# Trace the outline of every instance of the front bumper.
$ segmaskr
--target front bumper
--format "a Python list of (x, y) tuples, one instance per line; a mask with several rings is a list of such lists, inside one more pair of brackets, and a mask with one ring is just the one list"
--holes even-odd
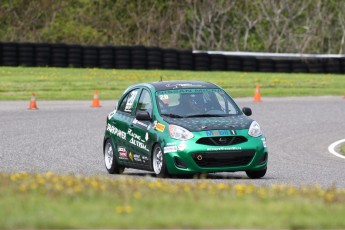
[(247, 137), (247, 141), (239, 144), (222, 146), (213, 146), (195, 143), (195, 141), (190, 141), (175, 143), (176, 147), (175, 149), (170, 142), (170, 146), (166, 146), (167, 152), (164, 153), (164, 158), (166, 163), (167, 169), (170, 174), (181, 174), (210, 172), (227, 172), (244, 171), (265, 169), (267, 167), (268, 159), (268, 151), (266, 145), (266, 140), (263, 135), (257, 138)]

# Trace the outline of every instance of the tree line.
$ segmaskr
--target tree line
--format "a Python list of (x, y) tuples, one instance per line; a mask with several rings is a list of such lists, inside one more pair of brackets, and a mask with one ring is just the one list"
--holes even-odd
[(164, 48), (192, 49), (197, 50), (212, 50), (289, 53), (345, 54), (345, 1), (341, 0), (70, 0), (0, 0), (0, 42), (47, 42), (104, 45), (133, 45), (156, 46)]

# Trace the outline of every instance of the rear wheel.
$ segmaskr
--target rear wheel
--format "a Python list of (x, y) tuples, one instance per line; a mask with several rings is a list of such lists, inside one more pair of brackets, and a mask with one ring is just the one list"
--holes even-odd
[(124, 167), (118, 164), (115, 154), (115, 149), (111, 139), (108, 139), (105, 144), (104, 151), (104, 159), (106, 168), (110, 175), (111, 174), (122, 174), (124, 170)]
[(161, 177), (163, 178), (168, 176), (168, 173), (166, 167), (164, 158), (162, 149), (158, 143), (153, 150), (152, 163), (153, 164), (152, 166), (157, 177)]
[(265, 176), (267, 169), (266, 167), (265, 169), (261, 170), (246, 171), (247, 176), (252, 179), (257, 179), (262, 177)]

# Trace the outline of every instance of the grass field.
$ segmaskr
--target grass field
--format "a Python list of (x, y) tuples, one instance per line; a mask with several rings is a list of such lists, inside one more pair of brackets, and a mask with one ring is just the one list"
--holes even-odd
[(340, 149), (341, 153), (345, 156), (345, 144), (343, 144)]
[(117, 99), (123, 92), (125, 88), (134, 83), (158, 81), (162, 78), (164, 80), (199, 80), (212, 82), (224, 88), (232, 97), (253, 97), (255, 86), (260, 85), (261, 96), (304, 96), (327, 95), (337, 95), (342, 96), (345, 92), (345, 76), (332, 74), (300, 74), (278, 73), (230, 72), (179, 71), (157, 70), (131, 70), (97, 69), (57, 68), (48, 68), (6, 67), (0, 67), (0, 100), (27, 100), (34, 91), (39, 100), (89, 100), (92, 98), (94, 89), (98, 89), (100, 99), (104, 100), (113, 99)]
[(298, 187), (283, 185), (274, 185), (267, 187), (260, 187), (250, 184), (223, 184), (201, 179), (194, 183), (180, 182), (150, 178), (137, 178), (121, 176), (109, 178), (91, 177), (80, 177), (65, 175), (57, 175), (49, 172), (42, 174), (17, 173), (13, 174), (0, 174), (0, 229), (73, 228), (216, 228), (293, 229), (341, 229), (345, 228), (345, 191), (333, 187), (325, 189), (318, 186), (308, 187)]

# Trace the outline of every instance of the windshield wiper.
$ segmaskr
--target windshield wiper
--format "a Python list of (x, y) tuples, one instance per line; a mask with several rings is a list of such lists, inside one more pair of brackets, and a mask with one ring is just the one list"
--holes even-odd
[(224, 114), (225, 115), (215, 114), (194, 114), (196, 115), (192, 115), (186, 116), (186, 118), (197, 117), (224, 117), (228, 116)]
[(167, 116), (173, 118), (183, 118), (185, 117), (175, 114), (166, 114), (164, 113), (160, 115), (165, 116)]

